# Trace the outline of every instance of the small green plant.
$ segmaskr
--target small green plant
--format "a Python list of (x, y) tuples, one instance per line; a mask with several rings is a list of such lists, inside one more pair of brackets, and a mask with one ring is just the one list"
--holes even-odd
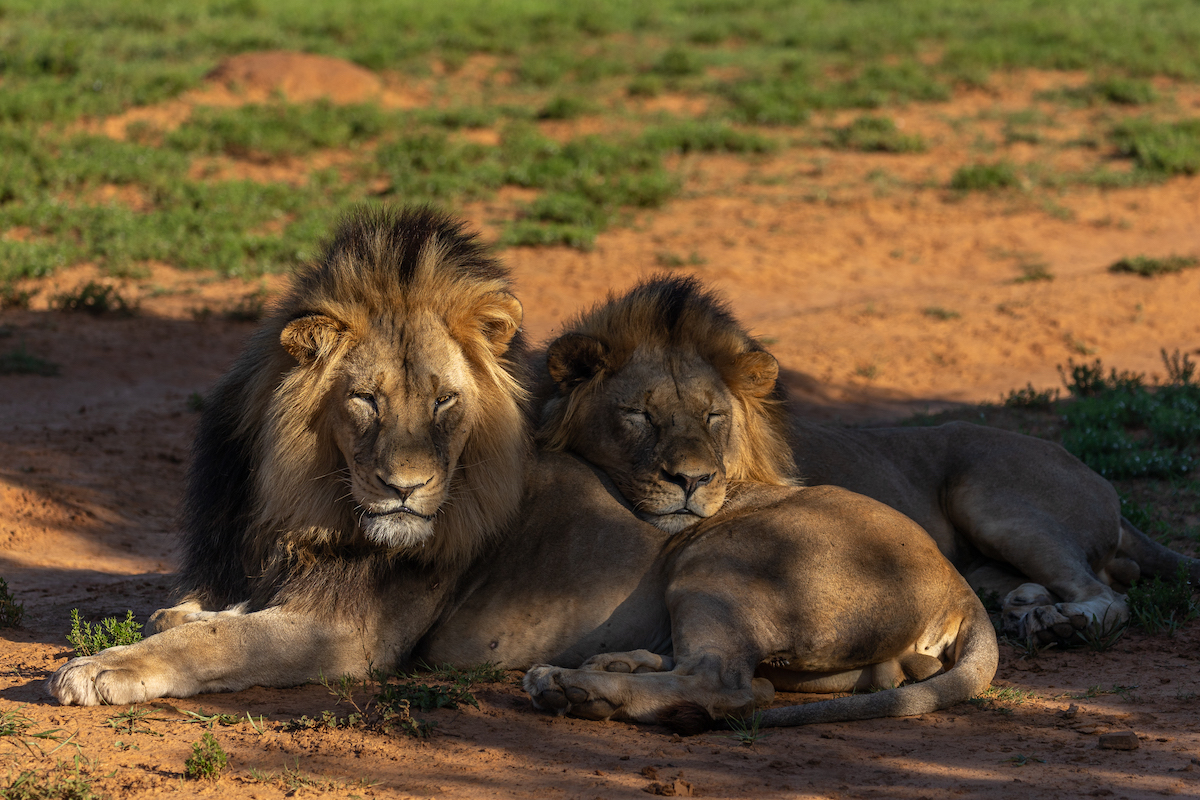
[(33, 297), (38, 293), (40, 289), (20, 289), (10, 280), (0, 283), (0, 309), (18, 308), (23, 309), (28, 308)]
[(7, 800), (99, 800), (104, 796), (93, 790), (91, 777), (82, 770), (77, 758), (73, 769), (61, 763), (46, 771), (30, 770), (22, 771), (6, 786), (0, 789), (0, 798)]
[(957, 168), (950, 181), (950, 188), (963, 192), (978, 191), (988, 191), (1016, 187), (1020, 185), (1021, 181), (1015, 167), (1007, 161), (993, 163), (978, 163)]
[(0, 577), (0, 628), (14, 628), (19, 627), (23, 619), (25, 611), (24, 605), (16, 601), (15, 597), (9, 590), (6, 580)]
[(729, 737), (735, 739), (740, 745), (749, 747), (770, 734), (761, 729), (763, 715), (761, 711), (757, 711), (747, 718), (726, 717), (726, 722), (732, 732)]
[(583, 99), (573, 95), (556, 95), (537, 111), (537, 118), (545, 120), (563, 120), (572, 119), (590, 112), (594, 110), (592, 104)]
[(1031, 763), (1047, 763), (1044, 759), (1029, 756), (1023, 755), (1016, 755), (1001, 761), (1000, 763), (1011, 763), (1015, 766), (1024, 766)]
[(1014, 408), (1021, 408), (1044, 411), (1052, 409), (1054, 404), (1059, 399), (1060, 393), (1057, 388), (1038, 390), (1033, 387), (1032, 383), (1028, 383), (1026, 387), (1011, 391), (1002, 398), (1002, 404), (1007, 407)]
[(113, 618), (105, 618), (94, 626), (81, 620), (78, 608), (71, 611), (71, 630), (67, 635), (67, 641), (74, 647), (76, 656), (93, 655), (109, 647), (132, 644), (141, 640), (142, 636), (140, 627), (134, 618), (132, 611), (128, 611), (126, 617), (123, 621)]
[(941, 307), (934, 306), (922, 309), (922, 313), (926, 316), (938, 320), (945, 321), (960, 318), (961, 314), (955, 311)]
[(700, 266), (708, 262), (700, 256), (694, 251), (690, 253), (687, 257), (682, 256), (670, 251), (660, 251), (655, 254), (655, 259), (658, 265), (665, 268), (672, 269), (687, 266)]
[[(202, 707), (198, 712), (182, 709), (183, 713), (192, 718), (190, 721), (206, 726), (211, 730), (216, 723), (222, 726), (230, 726), (240, 724), (244, 718), (236, 714), (228, 714), (216, 713), (209, 715), (205, 714)], [(250, 720), (249, 716), (247, 711), (245, 719)]]
[(1054, 277), (1053, 273), (1049, 269), (1049, 265), (1043, 262), (1023, 262), (1018, 265), (1021, 275), (1013, 280), (1013, 283), (1022, 283), (1046, 281), (1052, 281)]
[(146, 722), (165, 722), (162, 718), (154, 716), (154, 710), (149, 708), (139, 708), (135, 705), (130, 707), (104, 720), (104, 724), (111, 728), (118, 733), (125, 733), (131, 736), (136, 733), (144, 733), (154, 736), (162, 736), (162, 734), (152, 728), (145, 727)]
[(1165, 581), (1159, 575), (1148, 581), (1139, 581), (1128, 589), (1127, 600), (1133, 623), (1150, 633), (1165, 633), (1172, 637), (1182, 624), (1200, 615), (1200, 605), (1195, 596), (1195, 588), (1190, 583), (1186, 566), (1180, 563), (1175, 575)]
[(1191, 118), (1175, 122), (1163, 122), (1147, 117), (1123, 121), (1114, 128), (1111, 135), (1119, 155), (1132, 158), (1136, 169), (1160, 179), (1167, 176), (1183, 174), (1191, 175), (1200, 170), (1200, 119)]
[(17, 347), (8, 352), (0, 354), (0, 374), (28, 374), (48, 376), (57, 376), (60, 371), (59, 365), (27, 352), (26, 345), (22, 341)]
[(192, 755), (185, 761), (185, 774), (187, 778), (194, 780), (217, 780), (222, 772), (227, 766), (227, 755), (212, 734), (206, 732), (200, 742), (194, 743)]
[(1144, 277), (1153, 277), (1158, 275), (1179, 272), (1185, 269), (1197, 266), (1200, 262), (1196, 257), (1172, 255), (1161, 258), (1154, 258), (1143, 256), (1138, 256), (1123, 258), (1114, 263), (1108, 268), (1109, 272), (1134, 274)]
[(60, 743), (60, 747), (70, 741), (71, 736), (64, 740), (62, 736), (62, 729), (57, 728), (38, 731), (32, 730), (36, 722), (22, 713), (26, 706), (22, 706), (14, 710), (0, 712), (0, 740), (18, 744), (29, 752), (42, 752), (42, 742), (48, 742)]
[(835, 148), (868, 152), (877, 152), (900, 153), (921, 152), (925, 151), (925, 143), (919, 135), (901, 133), (892, 118), (877, 116), (861, 116), (845, 127), (829, 129), (829, 143)]
[(97, 316), (108, 315), (123, 317), (133, 316), (137, 309), (136, 304), (126, 300), (115, 286), (95, 281), (89, 281), (72, 291), (56, 295), (52, 300), (52, 306), (62, 311), (71, 312), (82, 312)]

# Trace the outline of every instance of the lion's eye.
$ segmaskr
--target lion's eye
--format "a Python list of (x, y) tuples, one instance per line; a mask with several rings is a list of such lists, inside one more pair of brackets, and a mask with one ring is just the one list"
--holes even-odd
[(653, 421), (648, 411), (641, 409), (630, 407), (622, 407), (620, 410), (623, 416), (630, 422), (636, 424), (649, 424)]
[(374, 414), (378, 412), (378, 406), (377, 401), (374, 395), (366, 392), (356, 392), (351, 394), (351, 401), (364, 407)]
[(707, 416), (707, 425), (712, 426), (719, 424), (726, 416), (724, 412), (710, 412)]
[(453, 404), (456, 400), (458, 396), (457, 393), (450, 392), (439, 396), (435, 399), (434, 404), (435, 410), (443, 410)]

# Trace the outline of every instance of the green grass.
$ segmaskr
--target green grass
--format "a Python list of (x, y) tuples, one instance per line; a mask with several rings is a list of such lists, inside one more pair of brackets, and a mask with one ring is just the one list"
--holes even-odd
[(955, 311), (936, 306), (934, 307), (928, 307), (922, 310), (922, 314), (932, 319), (943, 321), (947, 321), (960, 318), (961, 314)]
[(1194, 175), (1200, 168), (1200, 119), (1186, 119), (1174, 122), (1166, 122), (1147, 117), (1123, 121), (1112, 129), (1110, 136), (1115, 145), (1118, 155), (1132, 159), (1136, 169), (1155, 176)]
[(7, 352), (0, 353), (0, 374), (6, 375), (17, 374), (24, 374), (48, 376), (58, 375), (60, 371), (60, 366), (28, 352), (23, 341), (13, 349)]
[(1065, 407), (1063, 445), (1097, 472), (1110, 479), (1184, 476), (1200, 462), (1200, 384), (1194, 379), (1195, 365), (1185, 356), (1164, 354), (1168, 372), (1167, 382), (1157, 386), (1146, 386), (1142, 376), (1113, 370), (1106, 376), (1099, 360), (1089, 364), (1070, 364), (1062, 373), (1074, 401)]
[(98, 800), (105, 796), (93, 790), (91, 777), (76, 763), (72, 769), (60, 763), (53, 767), (45, 770), (33, 769), (22, 771), (0, 788), (0, 797), (4, 800)]
[(18, 602), (15, 597), (9, 590), (6, 579), (0, 578), (0, 628), (15, 628), (20, 626), (25, 614), (25, 608), (23, 604)]
[(1109, 267), (1109, 272), (1135, 274), (1144, 277), (1152, 277), (1157, 275), (1174, 273), (1197, 266), (1200, 262), (1196, 257), (1172, 255), (1162, 258), (1155, 258), (1144, 256), (1137, 256), (1120, 259)]
[(200, 742), (194, 743), (192, 755), (185, 761), (185, 776), (190, 779), (216, 781), (227, 766), (227, 756), (220, 744), (211, 733), (205, 732)]
[(964, 192), (998, 190), (1020, 186), (1021, 180), (1014, 165), (1005, 160), (993, 163), (977, 163), (957, 168), (950, 181), (950, 188)]
[(125, 619), (105, 618), (94, 626), (81, 620), (78, 608), (71, 611), (71, 628), (66, 637), (68, 642), (74, 648), (76, 656), (92, 655), (109, 647), (131, 644), (141, 640), (141, 626), (135, 621), (132, 611), (127, 612)]
[(829, 143), (835, 148), (868, 152), (883, 152), (898, 153), (923, 152), (926, 146), (920, 135), (901, 133), (892, 118), (880, 116), (861, 116), (845, 127), (829, 129)]
[(223, 153), (234, 157), (264, 159), (303, 155), (320, 148), (344, 148), (378, 137), (385, 129), (403, 125), (402, 115), (383, 111), (376, 104), (334, 106), (326, 100), (309, 105), (276, 104), (268, 105), (249, 105), (234, 109), (199, 107), (181, 127), (164, 136), (165, 145), (181, 151), (195, 153)]
[(126, 317), (133, 316), (137, 311), (136, 303), (127, 300), (115, 286), (94, 281), (89, 281), (68, 292), (57, 295), (51, 301), (52, 306), (61, 311), (86, 313), (95, 316), (107, 316)]
[[(29, 236), (0, 240), (0, 285), (87, 261), (111, 275), (137, 274), (150, 261), (244, 277), (284, 270), (309, 258), (324, 231), (353, 204), (366, 201), (427, 202), (456, 209), (508, 185), (536, 189), (538, 197), (497, 219), (501, 244), (591, 246), (600, 231), (634, 222), (679, 194), (684, 179), (665, 165), (673, 154), (726, 152), (755, 156), (784, 147), (786, 141), (725, 122), (794, 126), (833, 108), (881, 109), (948, 99), (959, 84), (986, 85), (992, 71), (1025, 67), (1090, 70), (1096, 78), (1060, 101), (1154, 108), (1161, 103), (1150, 76), (1200, 79), (1194, 52), (1200, 20), (1184, 2), (1066, 0), (1046, 9), (1015, 0), (981, 5), (958, 0), (900, 0), (894, 3), (824, 0), (798, 5), (765, 0), (738, 2), (667, 0), (647, 6), (627, 0), (607, 0), (587, 6), (534, 0), (497, 4), (468, 0), (443, 7), (409, 1), (366, 0), (351, 10), (327, 0), (240, 0), (236, 2), (15, 0), (4, 7), (0, 70), (0, 229), (29, 228)], [(200, 108), (175, 131), (137, 123), (125, 142), (79, 132), (78, 121), (176, 98), (230, 54), (284, 48), (345, 58), (402, 83), (409, 77), (434, 83), (428, 107), (402, 111), (371, 105), (295, 104), (277, 100), (235, 108)], [(1099, 186), (1134, 185), (1197, 169), (1194, 124), (1149, 117), (1116, 123), (1110, 137), (1117, 152), (1135, 161), (1133, 172), (1098, 169), (1078, 179)], [(829, 146), (862, 151), (914, 152), (926, 145), (879, 112), (825, 132)], [(196, 158), (217, 155), (252, 162), (285, 162), (296, 175), (287, 184), (215, 179)], [(564, 142), (546, 140), (531, 126), (537, 119), (567, 120), (596, 111), (615, 121), (618, 132)], [(662, 119), (626, 106), (624, 100), (666, 93), (681, 93), (709, 107), (699, 119)], [(963, 192), (1021, 184), (1014, 167), (1003, 164), (964, 166), (952, 183)], [(455, 85), (457, 73), (478, 53), (492, 59), (479, 76)], [(131, 189), (138, 202), (95, 201), (95, 190), (115, 186)], [(469, 141), (457, 132), (483, 127), (502, 134), (498, 147)], [(340, 151), (338, 168), (315, 169), (305, 160), (327, 149)], [(1022, 141), (1038, 135), (1015, 127), (1007, 135)]]
[(1182, 624), (1200, 616), (1200, 603), (1189, 580), (1185, 565), (1180, 564), (1176, 574), (1164, 581), (1159, 575), (1148, 581), (1142, 580), (1129, 588), (1127, 596), (1132, 622), (1150, 633), (1166, 633), (1173, 636)]

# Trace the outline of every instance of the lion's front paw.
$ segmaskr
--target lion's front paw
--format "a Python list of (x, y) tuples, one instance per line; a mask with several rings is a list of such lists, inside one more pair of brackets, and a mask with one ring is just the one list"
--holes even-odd
[(671, 671), (674, 667), (674, 662), (672, 658), (656, 654), (647, 650), (641, 649), (635, 651), (599, 654), (590, 658), (580, 666), (580, 670), (592, 670), (619, 673), (633, 673), (638, 674), (652, 672), (664, 672)]
[(617, 712), (619, 708), (603, 698), (594, 696), (586, 689), (573, 683), (571, 676), (580, 677), (577, 671), (537, 664), (526, 673), (523, 684), (536, 708), (554, 711), (560, 715), (569, 714), (595, 720), (607, 720)]
[(48, 688), (51, 695), (64, 705), (78, 705), (85, 706), (105, 704), (124, 705), (140, 702), (160, 696), (161, 692), (154, 692), (148, 685), (148, 677), (144, 670), (138, 670), (132, 665), (123, 665), (118, 653), (126, 647), (114, 647), (92, 656), (74, 658), (58, 669), (49, 679)]

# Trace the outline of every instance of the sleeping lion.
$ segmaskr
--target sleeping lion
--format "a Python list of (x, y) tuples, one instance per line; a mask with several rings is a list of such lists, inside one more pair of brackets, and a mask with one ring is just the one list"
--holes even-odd
[[(691, 278), (662, 276), (581, 314), (549, 348), (539, 394), (543, 408), (540, 440), (547, 449), (576, 453), (605, 471), (642, 518), (669, 532), (682, 530), (722, 509), (729, 485), (748, 480), (778, 485), (839, 486), (880, 501), (916, 520), (973, 587), (1001, 595), (1004, 631), (1021, 638), (1068, 639), (1085, 626), (1109, 630), (1129, 619), (1124, 597), (1111, 586), (1126, 586), (1140, 575), (1170, 577), (1184, 563), (1194, 584), (1200, 584), (1200, 563), (1156, 544), (1121, 516), (1119, 498), (1110, 484), (1055, 443), (965, 422), (929, 428), (835, 429), (786, 416), (774, 359), (748, 334), (717, 297)], [(764, 396), (755, 412), (718, 407), (714, 374), (736, 393), (739, 376), (729, 376), (728, 363), (736, 352), (754, 360)], [(743, 413), (746, 421), (729, 436), (721, 431)]]

